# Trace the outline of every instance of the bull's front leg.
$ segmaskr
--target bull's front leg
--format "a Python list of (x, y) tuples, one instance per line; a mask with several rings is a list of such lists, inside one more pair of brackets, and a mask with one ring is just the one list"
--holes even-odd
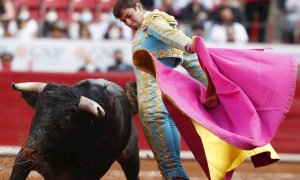
[(132, 121), (131, 128), (131, 132), (129, 140), (127, 146), (126, 146), (118, 160), (118, 161), (122, 168), (124, 172), (127, 179), (128, 180), (137, 180), (139, 179), (140, 161), (139, 154), (138, 139), (137, 130), (134, 123)]
[(35, 169), (36, 164), (30, 160), (24, 157), (23, 157), (21, 152), (19, 152), (14, 163), (12, 171), (10, 178), (10, 180), (25, 180), (31, 171)]

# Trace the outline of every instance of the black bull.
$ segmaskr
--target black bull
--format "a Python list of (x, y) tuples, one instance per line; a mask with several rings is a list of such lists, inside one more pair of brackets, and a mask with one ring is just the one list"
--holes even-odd
[(121, 166), (125, 174), (127, 179), (138, 179), (139, 165), (140, 167), (137, 131), (132, 119), (132, 113), (137, 109), (132, 109), (132, 105), (122, 88), (111, 82), (101, 79), (90, 79), (81, 81), (73, 86), (67, 86), (62, 84), (48, 83), (24, 83), (12, 84), (15, 89), (22, 92), (22, 95), (26, 102), (35, 109), (35, 112), (28, 137), (17, 156), (15, 162), (10, 179), (15, 180), (26, 179), (31, 170), (35, 170), (48, 180), (92, 180), (101, 178), (109, 169), (113, 162), (117, 160)]

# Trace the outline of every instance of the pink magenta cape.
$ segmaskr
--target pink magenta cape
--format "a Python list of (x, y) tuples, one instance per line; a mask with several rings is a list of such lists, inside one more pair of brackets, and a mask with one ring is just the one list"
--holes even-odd
[[(171, 114), (173, 118), (178, 113), (178, 117), (192, 119), (224, 141), (238, 148), (248, 150), (268, 144), (274, 136), (280, 124), (288, 112), (292, 102), (296, 85), (296, 58), (290, 55), (267, 52), (262, 50), (236, 49), (206, 48), (201, 37), (196, 37), (194, 42), (200, 64), (209, 78), (209, 83), (207, 88), (196, 80), (175, 70), (168, 68), (155, 59), (149, 52), (142, 50), (135, 52), (133, 59), (135, 67), (151, 74), (155, 77), (160, 88), (168, 103), (175, 107), (177, 112)], [(204, 106), (209, 100), (219, 103), (215, 106)], [(188, 133), (184, 128), (179, 127), (181, 134)], [(193, 142), (188, 144), (193, 147)]]

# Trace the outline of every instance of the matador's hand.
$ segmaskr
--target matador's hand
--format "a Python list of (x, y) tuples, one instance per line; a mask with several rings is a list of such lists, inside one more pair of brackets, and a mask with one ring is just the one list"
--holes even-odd
[(193, 37), (192, 40), (192, 42), (186, 45), (186, 51), (191, 54), (194, 53), (195, 53), (195, 46), (194, 41), (195, 43), (195, 37)]

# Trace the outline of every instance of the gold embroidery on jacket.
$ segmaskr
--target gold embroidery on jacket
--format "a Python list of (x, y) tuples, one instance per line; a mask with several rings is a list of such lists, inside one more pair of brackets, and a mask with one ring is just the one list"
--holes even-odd
[(153, 12), (148, 13), (146, 17), (145, 17), (143, 22), (142, 23), (141, 27), (144, 31), (146, 29), (148, 25), (152, 20), (155, 17), (161, 16), (162, 17), (169, 23), (177, 25), (177, 23), (176, 19), (172, 16), (171, 16), (164, 12), (159, 11), (159, 10), (156, 9), (152, 11)]
[(183, 51), (185, 51), (185, 46), (190, 43), (191, 43), (191, 39), (186, 36), (179, 31), (175, 29), (170, 29), (167, 31), (163, 31), (164, 28), (161, 27), (165, 25), (163, 23), (159, 23), (160, 19), (158, 18), (153, 20), (154, 21), (158, 21), (149, 24), (148, 29), (150, 28), (152, 29), (147, 31), (151, 31), (152, 30), (161, 35), (161, 40), (168, 43), (171, 47), (175, 48), (180, 49)]
[(151, 53), (154, 57), (158, 58), (171, 57), (175, 57), (182, 58), (183, 54), (184, 53), (180, 50), (173, 48), (170, 49), (157, 51), (152, 51)]
[(137, 45), (141, 42), (141, 38), (139, 37), (137, 37), (133, 39), (132, 44), (133, 47)]

